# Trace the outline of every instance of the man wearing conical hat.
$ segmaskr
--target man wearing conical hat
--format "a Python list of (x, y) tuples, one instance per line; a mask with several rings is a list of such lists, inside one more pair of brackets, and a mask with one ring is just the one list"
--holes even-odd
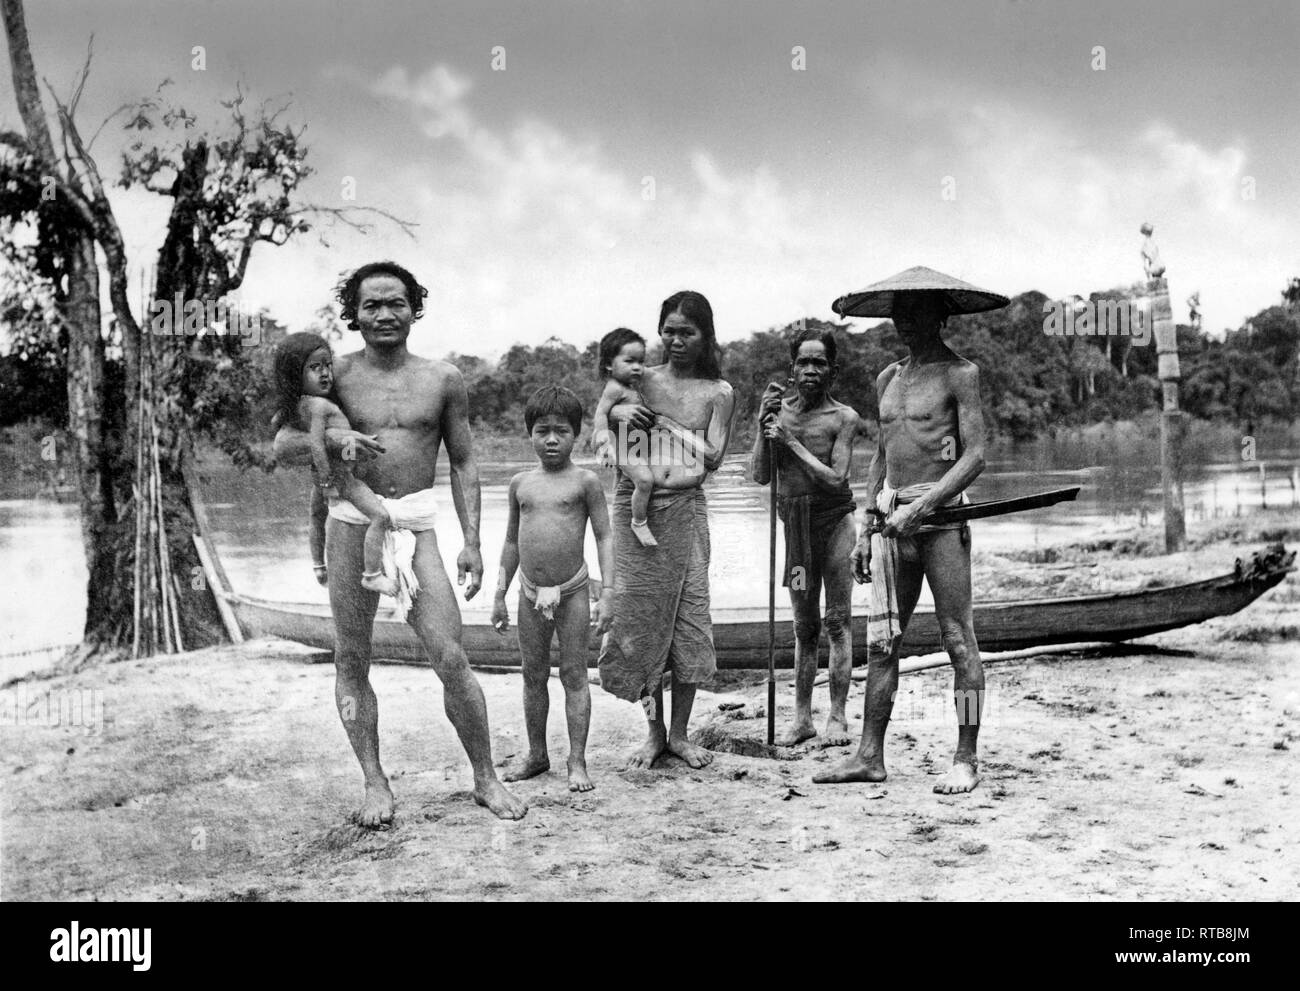
[(861, 742), (856, 754), (812, 779), (818, 783), (885, 781), (884, 738), (898, 685), (900, 644), (925, 579), (931, 588), (944, 647), (952, 662), (959, 737), (952, 767), (933, 788), (942, 795), (968, 792), (978, 786), (977, 741), (985, 681), (972, 619), (969, 525), (965, 522), (926, 524), (926, 517), (938, 509), (966, 502), (965, 490), (984, 468), (984, 432), (977, 367), (951, 350), (940, 337), (949, 315), (1001, 308), (1009, 299), (919, 266), (834, 302), (834, 311), (847, 316), (890, 317), (910, 355), (883, 370), (876, 381), (880, 415), (878, 447), (867, 475), (867, 511), (851, 560), (855, 581), (873, 583), (867, 636), (871, 642)]

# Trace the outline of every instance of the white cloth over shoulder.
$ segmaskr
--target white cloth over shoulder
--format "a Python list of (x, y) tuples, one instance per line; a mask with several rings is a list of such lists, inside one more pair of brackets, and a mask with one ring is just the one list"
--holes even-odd
[[(416, 547), (415, 533), (433, 529), (436, 516), (436, 496), (432, 488), (414, 492), (397, 499), (378, 497), (391, 519), (395, 528), (386, 531), (383, 548), (383, 570), (385, 575), (395, 580), (398, 588), (396, 603), (401, 617), (405, 619), (419, 592), (420, 585), (413, 569), (413, 559)], [(342, 499), (330, 498), (329, 516), (347, 524), (369, 525), (370, 520), (351, 503)]]

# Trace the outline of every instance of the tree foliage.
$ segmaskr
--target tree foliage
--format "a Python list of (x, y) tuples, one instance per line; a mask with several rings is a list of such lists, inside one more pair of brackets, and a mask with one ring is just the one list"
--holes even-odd
[[(1136, 346), (1126, 337), (1052, 337), (1043, 333), (1045, 295), (1029, 291), (1001, 310), (951, 318), (944, 336), (952, 348), (980, 367), (984, 417), (992, 435), (1015, 440), (1031, 439), (1061, 427), (1135, 418), (1160, 407), (1154, 345)], [(1183, 379), (1183, 409), (1195, 417), (1246, 422), (1263, 417), (1300, 418), (1300, 314), (1294, 306), (1267, 308), (1221, 341), (1182, 325), (1178, 330)], [(723, 346), (723, 375), (737, 391), (737, 417), (732, 449), (747, 447), (752, 438), (758, 399), (768, 381), (783, 382), (788, 370), (790, 341), (805, 327), (835, 332), (839, 349), (839, 371), (832, 393), (863, 415), (863, 431), (873, 435), (878, 414), (875, 379), (887, 365), (907, 355), (890, 321), (868, 330), (853, 330), (851, 325), (808, 319), (777, 329), (760, 330)], [(466, 380), (472, 418), (480, 427), (509, 432), (521, 429), (523, 403), (539, 385), (561, 383), (577, 392), (589, 420), (603, 385), (596, 370), (596, 341), (581, 349), (553, 338), (538, 345), (516, 344), (496, 362), (472, 355), (451, 355)], [(1127, 298), (1134, 287), (1122, 287), (1094, 294), (1090, 300)], [(655, 342), (651, 341), (650, 362), (655, 362)]]

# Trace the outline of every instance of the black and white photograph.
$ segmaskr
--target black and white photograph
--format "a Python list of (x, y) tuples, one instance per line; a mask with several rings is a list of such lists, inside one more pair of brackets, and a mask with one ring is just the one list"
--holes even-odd
[[(1276, 902), (1300, 899), (1300, 593), (1294, 552), (1300, 539), (1300, 13), (1294, 0), (824, 0), (374, 0), (0, 0), (8, 62), (0, 84), (0, 899), (7, 903), (420, 902)], [(1107, 960), (1238, 968), (1251, 962), (1249, 931), (1227, 908), (1182, 919), (1134, 912), (1097, 952)], [(148, 970), (149, 942), (116, 938), (70, 908), (37, 957)]]

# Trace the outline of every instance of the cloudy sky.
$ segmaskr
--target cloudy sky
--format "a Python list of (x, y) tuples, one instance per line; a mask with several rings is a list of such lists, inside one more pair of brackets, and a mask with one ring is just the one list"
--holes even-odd
[[(808, 315), (829, 318), (834, 297), (920, 263), (1008, 294), (1034, 289), (1062, 297), (1139, 279), (1139, 223), (1154, 222), (1180, 320), (1189, 292), (1200, 290), (1207, 328), (1237, 327), (1300, 273), (1300, 134), (1292, 120), (1300, 95), (1300, 6), (1290, 0), (1239, 3), (1016, 0), (940, 2), (576, 2), (248, 0), (27, 0), (28, 23), (37, 70), (65, 93), (94, 34), (95, 61), (79, 114), (84, 130), (170, 76), (184, 106), (212, 123), (239, 82), (254, 99), (292, 97), (291, 120), (306, 124), (314, 175), (303, 192), (314, 203), (341, 207), (345, 177), (355, 179), (357, 199), (419, 223), (415, 241), (389, 227), (364, 237), (343, 230), (255, 253), (241, 299), (298, 328), (325, 302), (340, 271), (380, 256), (409, 265), (431, 290), (429, 311), (412, 338), (417, 352), (499, 354), (513, 343), (557, 336), (581, 345), (621, 323), (652, 333), (660, 300), (680, 288), (699, 289), (711, 298), (723, 340)], [(160, 242), (166, 204), (160, 197), (117, 191), (113, 199), (133, 256), (147, 262)], [(123, 136), (110, 125), (94, 147), (106, 169), (116, 162)], [(8, 71), (0, 80), (0, 127), (18, 126)], [(204, 46), (206, 69), (193, 70), (193, 46)], [(504, 72), (491, 67), (496, 47), (504, 48)]]

